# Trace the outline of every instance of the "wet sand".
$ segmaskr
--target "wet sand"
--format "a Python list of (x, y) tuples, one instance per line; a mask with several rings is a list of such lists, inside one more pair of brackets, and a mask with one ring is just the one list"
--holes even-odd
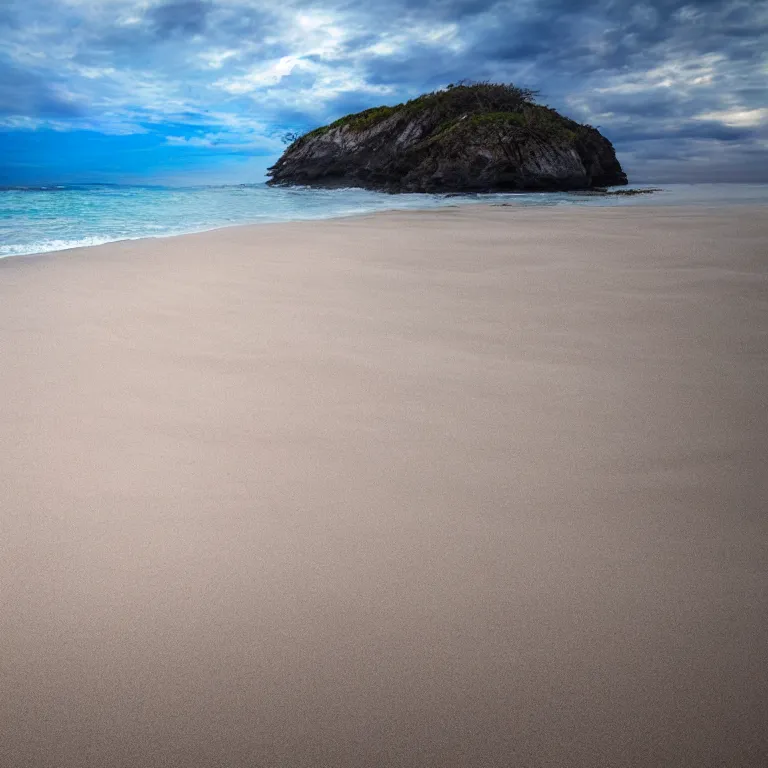
[(765, 766), (768, 762), (768, 217), (766, 209), (629, 208), (561, 210), (482, 207), (233, 229), (162, 240), (134, 241), (0, 263), (0, 765), (10, 768), (170, 768), (451, 766)]

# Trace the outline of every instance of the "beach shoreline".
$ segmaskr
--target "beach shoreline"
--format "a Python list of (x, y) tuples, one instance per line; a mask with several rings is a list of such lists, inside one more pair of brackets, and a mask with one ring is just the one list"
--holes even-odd
[(387, 211), (321, 220), (229, 226), (192, 234), (132, 240), (0, 259), (0, 524), (2, 542), (0, 637), (0, 763), (18, 768), (104, 766), (412, 766), (595, 765), (759, 766), (768, 758), (765, 649), (768, 465), (768, 219), (765, 206), (520, 207), (476, 204), (417, 211)]
[(729, 203), (725, 206), (714, 204), (695, 204), (672, 205), (668, 203), (643, 201), (639, 205), (632, 199), (606, 205), (543, 205), (517, 204), (513, 202), (469, 203), (442, 206), (432, 208), (390, 209), (341, 214), (315, 219), (307, 218), (284, 221), (242, 222), (217, 225), (195, 231), (122, 238), (99, 243), (25, 253), (0, 256), (0, 265), (10, 260), (34, 258), (57, 254), (65, 255), (75, 251), (88, 250), (130, 242), (146, 242), (198, 236), (222, 230), (301, 225), (309, 226), (333, 221), (363, 219), (398, 214), (419, 216), (433, 213), (458, 211), (465, 208), (482, 210), (489, 209), (510, 209), (516, 211), (541, 211), (541, 216), (555, 211), (570, 212), (577, 210), (624, 210), (628, 208), (637, 208), (680, 213), (698, 211), (704, 214), (720, 213), (723, 209), (746, 213), (763, 214), (767, 206), (757, 203)]

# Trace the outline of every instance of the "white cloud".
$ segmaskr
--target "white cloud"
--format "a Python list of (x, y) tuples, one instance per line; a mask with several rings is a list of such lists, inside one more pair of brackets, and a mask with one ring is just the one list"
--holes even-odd
[(759, 108), (755, 109), (734, 109), (701, 113), (695, 116), (695, 119), (700, 120), (716, 121), (730, 127), (756, 127), (764, 124), (768, 124), (768, 108)]
[(91, 119), (71, 118), (65, 120), (39, 117), (21, 116), (7, 116), (0, 118), (0, 127), (10, 130), (23, 131), (51, 130), (61, 133), (80, 131), (85, 131), (114, 136), (145, 134), (149, 131), (140, 124), (128, 122), (121, 117), (104, 116), (97, 121)]
[(165, 136), (165, 143), (170, 146), (182, 147), (215, 149), (229, 151), (266, 153), (279, 151), (283, 145), (279, 138), (260, 131), (244, 129), (239, 132), (212, 132), (188, 137), (176, 135)]
[(260, 89), (278, 84), (283, 78), (291, 74), (302, 61), (299, 56), (289, 55), (253, 68), (248, 73), (241, 76), (220, 80), (213, 84), (233, 95), (247, 94)]
[(441, 49), (457, 53), (464, 49), (465, 44), (460, 35), (458, 25), (454, 23), (449, 24), (427, 25), (409, 25), (406, 31), (390, 33), (385, 32), (381, 34), (376, 42), (360, 50), (354, 55), (358, 58), (367, 54), (382, 56), (390, 56), (402, 52), (406, 52), (411, 45), (435, 45)]
[(165, 140), (168, 145), (175, 146), (202, 147), (210, 147), (214, 146), (213, 142), (209, 139), (205, 137), (194, 137), (172, 136), (167, 136)]
[(212, 69), (221, 69), (227, 61), (240, 55), (240, 51), (236, 49), (216, 49), (203, 51), (197, 54), (198, 57), (207, 68)]
[(117, 72), (113, 67), (97, 67), (77, 66), (73, 68), (80, 75), (88, 79), (94, 79), (112, 76)]
[(709, 54), (700, 57), (672, 58), (655, 67), (642, 71), (637, 71), (609, 78), (609, 85), (596, 88), (597, 93), (612, 94), (633, 94), (654, 89), (663, 88), (673, 89), (679, 92), (694, 87), (711, 85), (726, 60), (722, 54)]

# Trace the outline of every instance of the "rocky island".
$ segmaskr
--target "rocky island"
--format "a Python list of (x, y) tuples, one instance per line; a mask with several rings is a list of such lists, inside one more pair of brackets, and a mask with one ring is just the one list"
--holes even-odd
[(352, 114), (295, 139), (268, 173), (271, 185), (306, 185), (316, 187), (358, 187), (391, 192), (479, 192), (525, 190), (586, 190), (628, 183), (611, 142), (593, 127), (577, 123), (550, 108), (536, 103), (534, 91), (507, 84), (484, 83), (452, 86), (398, 105), (378, 107)]

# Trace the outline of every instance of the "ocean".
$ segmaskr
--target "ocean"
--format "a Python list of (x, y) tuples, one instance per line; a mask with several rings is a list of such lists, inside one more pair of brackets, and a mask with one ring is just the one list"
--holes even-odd
[[(722, 205), (738, 203), (768, 204), (768, 185), (716, 184), (684, 185), (661, 185), (661, 192), (633, 197), (591, 197), (568, 193), (529, 193), (470, 195), (388, 194), (355, 189), (319, 190), (304, 188), (270, 188), (263, 184), (248, 185), (183, 187), (82, 185), (18, 188), (0, 188), (0, 257), (55, 251), (128, 239), (169, 236), (202, 231), (239, 224), (323, 219), (389, 210), (417, 209), (483, 203), (529, 206)], [(653, 186), (632, 185), (633, 189)]]

